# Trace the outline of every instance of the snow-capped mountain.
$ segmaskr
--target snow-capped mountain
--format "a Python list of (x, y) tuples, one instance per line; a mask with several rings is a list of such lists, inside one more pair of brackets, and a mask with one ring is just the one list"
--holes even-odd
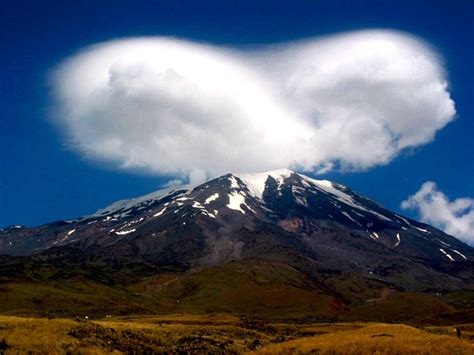
[(318, 180), (284, 169), (257, 174), (228, 174), (195, 186), (181, 186), (158, 191), (141, 197), (117, 202), (90, 215), (72, 221), (52, 223), (35, 228), (8, 228), (0, 231), (0, 253), (12, 255), (60, 255), (76, 253), (118, 261), (122, 258), (131, 258), (156, 265), (179, 265), (185, 267), (216, 264), (250, 258), (281, 258), (287, 260), (306, 260), (338, 270), (359, 270), (365, 274), (389, 282), (400, 282), (402, 273), (410, 273), (411, 277), (403, 281), (405, 287), (416, 288), (421, 281), (425, 288), (443, 281), (446, 285), (465, 282), (456, 278), (454, 265), (474, 261), (474, 249), (433, 227), (390, 212), (377, 203), (356, 193), (344, 186), (325, 180)]

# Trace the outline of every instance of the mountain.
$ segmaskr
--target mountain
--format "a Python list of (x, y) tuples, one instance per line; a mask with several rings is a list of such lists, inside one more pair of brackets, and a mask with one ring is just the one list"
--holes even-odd
[(91, 215), (70, 221), (60, 221), (33, 228), (14, 226), (0, 230), (0, 271), (6, 283), (14, 278), (30, 281), (70, 280), (79, 277), (107, 285), (133, 285), (134, 292), (145, 292), (147, 296), (183, 301), (181, 307), (188, 301), (196, 308), (217, 302), (222, 309), (230, 308), (244, 312), (240, 299), (246, 299), (242, 294), (232, 296), (236, 288), (245, 289), (254, 313), (259, 311), (258, 303), (272, 303), (264, 292), (270, 286), (272, 298), (283, 290), (275, 307), (293, 309), (293, 303), (284, 297), (299, 299), (300, 305), (328, 304), (323, 314), (344, 313), (354, 305), (363, 305), (370, 299), (384, 299), (383, 295), (401, 292), (415, 292), (433, 295), (474, 291), (474, 249), (440, 230), (389, 211), (377, 203), (342, 185), (324, 180), (318, 180), (284, 169), (256, 174), (227, 174), (199, 185), (168, 188), (134, 199), (119, 201)]

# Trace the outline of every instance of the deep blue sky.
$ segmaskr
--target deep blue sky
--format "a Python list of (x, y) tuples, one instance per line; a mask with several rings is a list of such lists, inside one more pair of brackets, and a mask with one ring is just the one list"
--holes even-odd
[(452, 96), (456, 103), (458, 118), (441, 131), (434, 142), (402, 156), (389, 165), (365, 172), (346, 174), (329, 174), (326, 178), (343, 183), (397, 211), (402, 200), (419, 189), (423, 181), (432, 180), (450, 197), (474, 196), (474, 76), (472, 66), (474, 62), (474, 0), (429, 1), (256, 1), (117, 1), (1, 1), (0, 10), (0, 226), (15, 224), (35, 225), (55, 220), (70, 218), (90, 213), (112, 201), (146, 193), (158, 188), (164, 182), (159, 178), (109, 170), (82, 159), (79, 155), (64, 148), (62, 137), (47, 119), (49, 100), (47, 74), (61, 59), (90, 44), (119, 37), (142, 35), (169, 35), (218, 44), (241, 45), (271, 43), (360, 29), (381, 28), (401, 30), (417, 35), (434, 45), (444, 58), (449, 77)]

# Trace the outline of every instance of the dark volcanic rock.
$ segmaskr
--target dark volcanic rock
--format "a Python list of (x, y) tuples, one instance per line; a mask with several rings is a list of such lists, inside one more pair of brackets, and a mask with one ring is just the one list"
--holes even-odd
[(160, 270), (185, 270), (196, 266), (215, 265), (235, 260), (262, 258), (281, 260), (316, 278), (324, 269), (329, 273), (351, 272), (357, 273), (367, 280), (387, 284), (407, 290), (446, 289), (473, 289), (473, 269), (474, 249), (437, 229), (388, 211), (377, 203), (358, 194), (344, 186), (323, 180), (316, 180), (284, 169), (260, 174), (228, 174), (194, 187), (185, 186), (158, 191), (142, 197), (117, 202), (93, 215), (66, 222), (57, 222), (33, 228), (14, 226), (0, 230), (0, 254), (31, 257), (20, 261), (5, 256), (1, 262), (4, 271), (13, 273), (21, 269), (18, 265), (51, 264), (69, 266), (69, 273), (73, 267), (95, 270), (105, 267), (116, 270), (126, 269), (133, 273), (153, 274)]

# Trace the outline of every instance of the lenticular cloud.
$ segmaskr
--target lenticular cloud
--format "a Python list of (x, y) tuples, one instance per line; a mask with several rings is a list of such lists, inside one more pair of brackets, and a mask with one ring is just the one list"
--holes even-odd
[(94, 159), (112, 162), (123, 168), (142, 169), (153, 173), (185, 176), (212, 175), (230, 171), (257, 171), (282, 167), (291, 167), (308, 171), (325, 172), (334, 169), (360, 170), (387, 163), (405, 149), (433, 141), (436, 132), (452, 120), (455, 114), (454, 102), (450, 98), (443, 69), (436, 54), (424, 43), (407, 35), (386, 31), (365, 31), (319, 39), (308, 40), (247, 51), (199, 44), (170, 38), (156, 37), (136, 38), (106, 42), (87, 48), (61, 64), (53, 76), (57, 107), (55, 118), (65, 130), (68, 141), (76, 149)]

